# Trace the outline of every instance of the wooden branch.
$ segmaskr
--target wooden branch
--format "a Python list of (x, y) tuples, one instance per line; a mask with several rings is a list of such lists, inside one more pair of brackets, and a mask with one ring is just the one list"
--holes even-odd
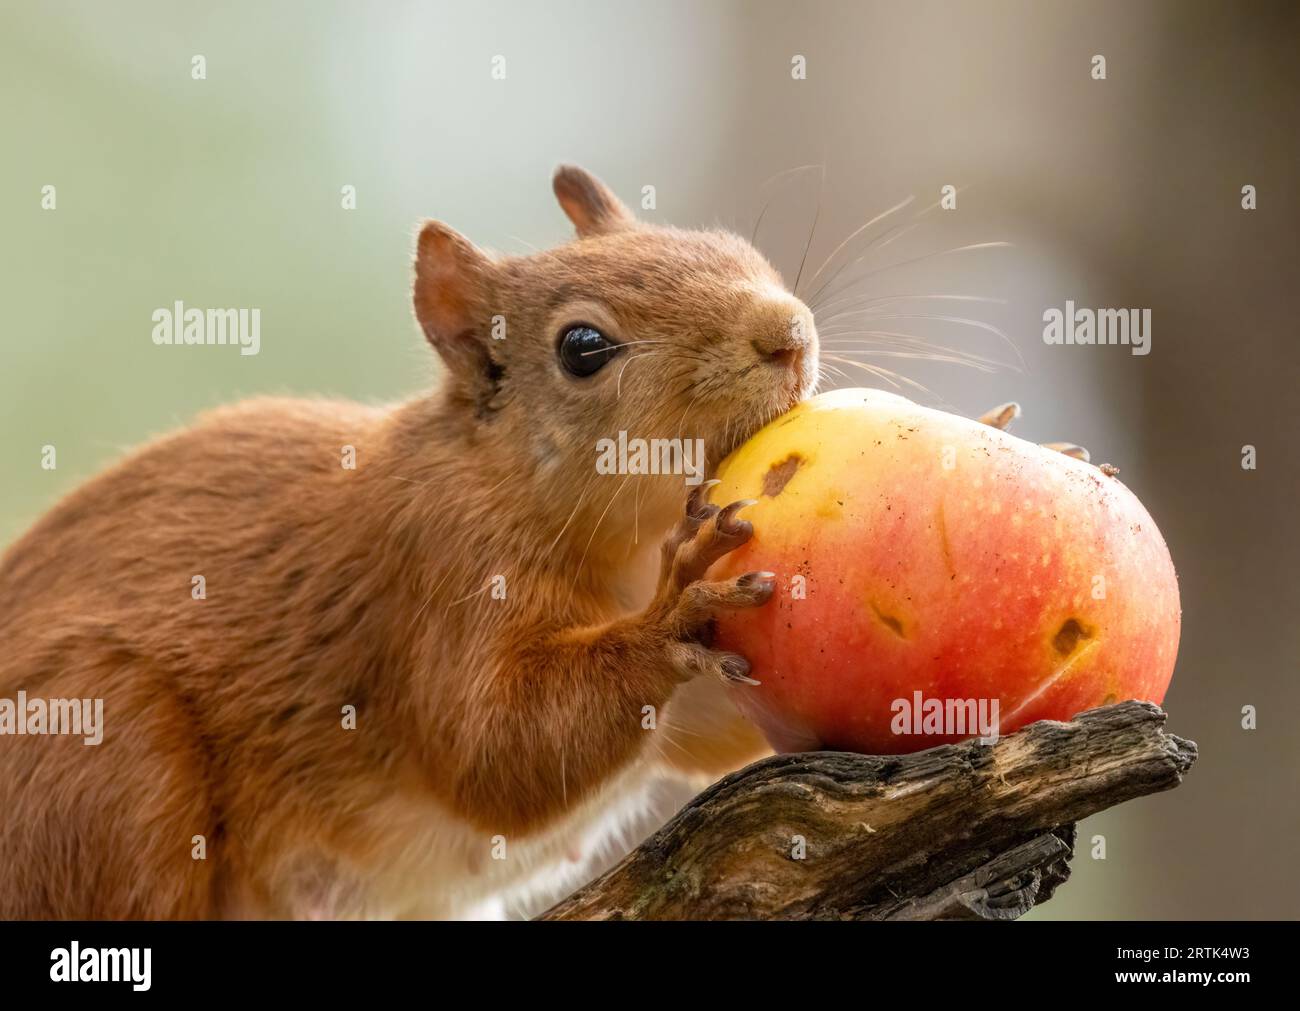
[(1040, 721), (987, 746), (972, 740), (908, 755), (880, 757), (838, 752), (815, 752), (769, 757), (725, 778), (705, 791), (613, 869), (553, 907), (540, 919), (1012, 919), (1048, 898), (1068, 876), (1076, 821), (1125, 800), (1173, 788), (1196, 760), (1196, 744), (1164, 732), (1165, 712), (1148, 702), (1126, 702), (1083, 713), (1068, 723)]

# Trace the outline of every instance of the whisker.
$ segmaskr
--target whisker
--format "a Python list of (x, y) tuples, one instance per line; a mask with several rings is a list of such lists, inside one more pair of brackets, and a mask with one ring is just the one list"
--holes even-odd
[[(616, 344), (616, 348), (627, 347), (642, 344), (670, 344), (670, 341), (661, 339), (641, 339), (623, 342)], [(580, 353), (583, 356), (598, 354), (609, 353), (610, 348), (602, 348), (597, 350)]]
[[(824, 167), (810, 164), (781, 171), (772, 176), (758, 187), (759, 193), (777, 180), (785, 176), (815, 168)], [(751, 245), (756, 244), (757, 236), (763, 218), (777, 194), (772, 194), (764, 204), (756, 221), (753, 228), (750, 241)]]
[[(994, 241), (994, 242), (974, 243), (932, 252), (909, 259), (887, 264), (845, 280), (859, 281), (886, 271), (921, 262), (940, 256), (991, 248), (1009, 248), (1011, 244), (1004, 241)], [(833, 283), (827, 290), (827, 295), (835, 290)]]
[(887, 382), (896, 389), (901, 389), (900, 383), (904, 383), (932, 397), (934, 393), (922, 384), (889, 369), (850, 359), (833, 356), (827, 356), (834, 361), (859, 368)]
[[(901, 222), (871, 240), (860, 255), (846, 262), (836, 269), (811, 296), (809, 303), (810, 307), (845, 269), (864, 260), (873, 253), (877, 253), (898, 239), (912, 231), (924, 223), (921, 219), (940, 206), (942, 202), (942, 198), (915, 213), (909, 222)], [(958, 190), (959, 194), (968, 187), (962, 187)], [(850, 274), (849, 281), (854, 277)]]
[(616, 400), (621, 399), (621, 385), (624, 372), (633, 361), (641, 358), (652, 357), (662, 357), (668, 353), (662, 352), (643, 352), (639, 354), (629, 354), (619, 371), (616, 384)]
[(559, 532), (543, 554), (542, 558), (548, 558), (561, 539), (576, 515), (587, 492), (598, 475), (594, 471), (589, 477), (580, 494), (571, 513)]
[(687, 405), (679, 419), (678, 427), (676, 437), (680, 439), (688, 413), (695, 404), (706, 391), (701, 390)]
[(841, 348), (834, 349), (843, 354), (863, 354), (875, 356), (961, 365), (992, 374), (998, 371), (997, 367), (956, 355), (928, 352), (912, 352), (896, 350), (879, 349), (860, 350)]
[[(938, 344), (912, 335), (886, 331), (848, 331), (828, 336), (837, 344), (828, 343), (829, 349), (844, 352), (851, 349), (883, 356), (914, 357), (924, 360), (945, 360), (933, 352), (941, 352), (952, 360), (980, 367), (984, 371), (996, 371), (1004, 368), (1014, 372), (1021, 372), (1015, 365), (960, 349)], [(873, 340), (859, 340), (850, 338), (878, 338)]]
[(587, 557), (589, 550), (602, 523), (616, 499), (632, 476), (628, 474), (612, 494), (609, 501), (594, 526), (585, 547), (576, 569), (566, 602), (566, 608), (571, 601)]
[(1027, 367), (1023, 356), (1013, 340), (1001, 329), (991, 324), (969, 318), (938, 314), (907, 314), (903, 313), (879, 314), (866, 310), (843, 314), (840, 318), (845, 319), (860, 317), (867, 321), (884, 320), (902, 320), (915, 319), (964, 325), (991, 333), (997, 336), (1011, 348), (1019, 361), (1020, 367), (1018, 371), (1027, 372)]
[(823, 201), (822, 196), (825, 184), (825, 170), (823, 165), (821, 185), (818, 191), (818, 200), (813, 222), (808, 235), (792, 291), (797, 292), (819, 219)]
[(892, 207), (873, 218), (855, 230), (833, 250), (811, 277), (809, 284), (814, 284), (823, 271), (827, 268), (833, 259), (858, 235), (875, 224), (912, 203), (915, 199), (915, 195), (911, 195)]
[(819, 371), (825, 370), (828, 373), (833, 374), (846, 381), (850, 381), (848, 375), (836, 366), (827, 364), (819, 365)]
[[(580, 352), (580, 357), (585, 357), (594, 355), (611, 354), (611, 348), (600, 348), (593, 350)], [(636, 344), (648, 343), (655, 344), (668, 344), (671, 342), (665, 341), (656, 341), (646, 340), (644, 341), (634, 341), (616, 346), (614, 350)], [(704, 360), (698, 354), (678, 348), (676, 353), (683, 357), (692, 358), (696, 360)]]
[[(844, 304), (851, 306), (861, 306), (882, 305), (894, 302), (902, 302), (914, 300), (937, 300), (975, 302), (1004, 305), (1009, 304), (1007, 299), (961, 294), (906, 294), (883, 296), (875, 296), (863, 293), (856, 295), (845, 295), (821, 306), (817, 312), (826, 314), (833, 306)], [(827, 321), (833, 320), (839, 313), (831, 313)]]
[(883, 338), (886, 343), (898, 343), (910, 346), (935, 347), (1000, 365), (1017, 368), (1013, 363), (1005, 363), (996, 358), (953, 347), (948, 347), (926, 336), (908, 332), (863, 328), (867, 324), (874, 323), (874, 318), (855, 326), (830, 328), (820, 336), (824, 339), (867, 337)]

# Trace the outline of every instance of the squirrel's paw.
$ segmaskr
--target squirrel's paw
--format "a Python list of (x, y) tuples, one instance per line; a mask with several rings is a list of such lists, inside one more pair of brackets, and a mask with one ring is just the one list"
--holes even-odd
[(659, 586), (653, 611), (668, 639), (667, 656), (670, 665), (682, 679), (710, 674), (731, 682), (758, 683), (748, 678), (749, 664), (742, 656), (712, 650), (706, 645), (712, 619), (723, 610), (763, 605), (775, 591), (775, 574), (768, 572), (751, 572), (727, 580), (707, 581), (702, 578), (713, 563), (751, 538), (753, 526), (736, 515), (755, 500), (741, 500), (720, 508), (705, 501), (707, 486), (701, 486), (690, 495), (685, 514), (664, 542)]

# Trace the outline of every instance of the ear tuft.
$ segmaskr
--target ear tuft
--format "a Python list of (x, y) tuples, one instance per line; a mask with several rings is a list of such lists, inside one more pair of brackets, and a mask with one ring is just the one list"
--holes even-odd
[(572, 165), (560, 165), (553, 176), (553, 190), (566, 215), (574, 225), (580, 238), (607, 233), (631, 226), (636, 222), (633, 214), (599, 179), (579, 167)]

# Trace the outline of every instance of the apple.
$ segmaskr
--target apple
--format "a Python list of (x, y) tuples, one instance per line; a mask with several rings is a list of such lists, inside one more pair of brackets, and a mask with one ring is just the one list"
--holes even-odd
[(883, 391), (853, 388), (817, 396), (769, 424), (723, 462), (709, 497), (717, 506), (746, 498), (758, 500), (741, 514), (754, 524), (753, 539), (717, 563), (710, 579), (766, 569), (777, 574), (777, 591), (767, 606), (731, 612), (716, 622), (716, 646), (746, 655), (759, 685), (735, 685), (732, 698), (778, 751), (830, 748), (871, 753), (902, 753), (969, 737), (995, 737), (1040, 719), (1068, 720), (1081, 711), (1128, 698), (1162, 701), (1174, 668), (1180, 629), (1179, 593), (1174, 567), (1159, 530), (1137, 498), (1118, 479), (1096, 467), (968, 419), (937, 411)]

